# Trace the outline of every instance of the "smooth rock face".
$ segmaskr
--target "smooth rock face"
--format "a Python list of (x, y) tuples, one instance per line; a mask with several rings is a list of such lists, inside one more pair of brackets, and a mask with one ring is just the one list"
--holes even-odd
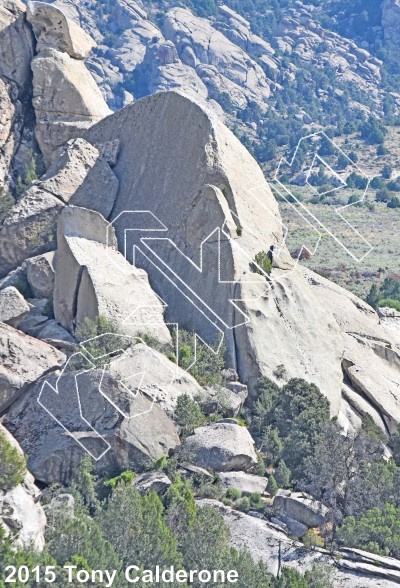
[[(130, 469), (138, 471), (179, 446), (179, 438), (172, 422), (162, 410), (140, 393), (134, 397), (112, 377), (101, 370), (84, 371), (63, 374), (59, 380), (54, 375), (45, 378), (29, 388), (23, 397), (14, 405), (6, 416), (5, 423), (21, 444), (28, 457), (28, 466), (37, 479), (46, 484), (57, 482), (68, 483), (74, 475), (84, 452), (77, 440), (98, 457), (102, 456), (96, 463), (96, 470), (115, 472), (115, 468), (123, 470)], [(71, 438), (59, 424), (44, 410), (43, 405), (76, 437)], [(109, 399), (123, 408), (132, 418), (124, 418)], [(77, 385), (84, 422), (81, 417), (75, 391)], [(37, 400), (42, 390), (41, 405)]]
[(31, 258), (26, 261), (27, 277), (30, 287), (33, 293), (36, 298), (49, 298), (52, 296), (54, 287), (54, 277), (55, 273), (54, 270), (55, 252), (50, 252)]
[(0, 291), (0, 321), (12, 326), (17, 326), (19, 321), (25, 317), (31, 308), (24, 298), (16, 288), (11, 286)]
[(72, 58), (66, 53), (62, 53), (54, 49), (47, 49), (42, 50), (32, 61), (31, 65), (33, 73), (33, 103), (37, 117), (36, 136), (45, 160), (48, 164), (55, 160), (56, 150), (70, 139), (79, 135), (83, 130), (110, 113), (98, 87), (83, 62)]
[(255, 493), (264, 494), (267, 489), (268, 481), (265, 477), (248, 474), (244, 472), (224, 472), (219, 474), (220, 482), (225, 491), (231, 488), (239, 489), (245, 496)]
[(257, 456), (254, 447), (254, 442), (246, 428), (235, 424), (219, 423), (202, 427), (195, 429), (194, 434), (187, 438), (182, 449), (188, 454), (187, 458), (192, 462), (198, 466), (214, 470), (218, 472), (226, 472), (240, 470), (246, 470), (257, 464)]
[(4, 411), (24, 390), (26, 386), (50, 371), (60, 367), (66, 360), (65, 355), (43, 342), (32, 338), (3, 323), (0, 323), (0, 412)]
[(129, 265), (120, 253), (113, 248), (115, 241), (113, 230), (100, 214), (83, 208), (66, 207), (61, 214), (58, 230), (58, 245), (54, 300), (55, 318), (70, 332), (87, 317), (95, 320), (102, 315), (117, 324), (121, 334), (132, 335), (143, 333), (153, 336), (163, 343), (170, 342), (170, 335), (163, 319), (163, 307), (160, 301), (150, 288), (146, 273)]
[(349, 292), (307, 269), (303, 268), (303, 272), (316, 296), (333, 310), (335, 319), (342, 333), (344, 344), (342, 363), (343, 370), (346, 376), (346, 386), (343, 393), (350, 405), (360, 417), (365, 412), (371, 415), (378, 426), (385, 432), (393, 432), (400, 421), (400, 333), (390, 328), (386, 324), (370, 306)]
[[(32, 546), (39, 551), (42, 551), (45, 545), (44, 533), (45, 535), (46, 518), (44, 510), (38, 501), (40, 494), (39, 490), (34, 484), (34, 478), (28, 471), (23, 482), (10, 490), (0, 490), (0, 521), (9, 535), (17, 531), (17, 539), (13, 542), (17, 549), (31, 548)], [(4, 427), (0, 424), (0, 434), (4, 435), (10, 444), (22, 455), (22, 450), (18, 443)]]
[[(162, 354), (142, 343), (140, 343), (130, 348), (120, 357), (109, 366), (110, 373), (120, 380), (128, 382), (133, 374), (141, 374), (140, 382), (140, 390), (159, 405), (169, 415), (173, 418), (178, 398), (185, 394), (193, 398), (206, 397), (206, 393), (193, 377), (174, 363), (170, 361)], [(139, 381), (136, 379), (135, 385), (139, 386)]]
[(32, 26), (37, 40), (37, 52), (47, 48), (52, 48), (65, 53), (76, 59), (85, 59), (91, 50), (96, 44), (92, 38), (87, 34), (72, 20), (68, 19), (64, 13), (55, 6), (42, 2), (28, 2), (27, 19)]
[[(198, 307), (192, 304), (142, 256), (136, 254), (136, 263), (148, 271), (151, 286), (168, 305), (166, 316), (168, 321), (196, 331), (209, 342), (214, 342), (221, 334), (215, 327), (215, 314), (224, 332), (229, 360), (252, 395), (257, 378), (263, 375), (274, 378), (273, 373), (284, 356), (288, 377), (302, 377), (316, 384), (331, 402), (333, 415), (339, 412), (342, 378), (341, 362), (343, 343), (340, 331), (329, 309), (315, 297), (301, 274), (295, 269), (283, 243), (282, 227), (276, 202), (258, 165), (232, 133), (211, 115), (191, 100), (176, 93), (170, 92), (145, 98), (100, 122), (89, 130), (86, 137), (89, 142), (96, 143), (119, 139), (121, 152), (113, 170), (121, 184), (112, 215), (113, 220), (126, 210), (150, 210), (164, 226), (153, 232), (145, 231), (129, 235), (128, 252), (134, 242), (148, 255), (150, 246), (158, 257), (193, 290), (202, 301)], [(270, 245), (275, 244), (278, 252), (270, 285), (263, 276), (250, 272), (250, 263), (257, 253)], [(193, 262), (200, 263), (200, 248), (203, 241), (208, 239), (203, 258), (204, 270), (202, 274), (165, 242), (146, 240), (145, 246), (138, 241), (140, 237), (170, 238)], [(124, 234), (132, 219), (125, 215), (115, 222), (120, 251), (124, 250)], [(221, 237), (222, 280), (226, 283), (219, 283), (217, 231), (223, 226)], [(231, 299), (245, 300), (241, 304), (242, 312), (231, 303)], [(236, 226), (243, 227), (242, 236), (237, 235)], [(324, 340), (324, 352), (322, 358), (320, 340)], [(149, 229), (145, 222), (142, 229)]]
[(325, 515), (328, 509), (320, 503), (314, 500), (309, 496), (299, 493), (293, 493), (289, 496), (278, 494), (274, 497), (273, 507), (276, 514), (285, 516), (311, 528), (319, 527), (323, 525), (325, 521)]

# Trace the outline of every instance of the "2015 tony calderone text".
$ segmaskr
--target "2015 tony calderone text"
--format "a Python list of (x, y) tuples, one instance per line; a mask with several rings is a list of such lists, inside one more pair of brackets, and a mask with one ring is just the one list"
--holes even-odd
[(159, 566), (152, 570), (144, 570), (135, 565), (131, 565), (121, 572), (114, 570), (93, 570), (89, 571), (81, 569), (74, 565), (65, 565), (62, 572), (54, 566), (37, 566), (33, 568), (26, 566), (6, 566), (1, 575), (6, 584), (14, 584), (18, 582), (24, 584), (35, 582), (53, 583), (58, 579), (57, 572), (69, 583), (76, 582), (83, 584), (95, 583), (102, 584), (107, 588), (111, 588), (117, 578), (124, 573), (124, 579), (130, 584), (143, 584), (147, 585), (163, 583), (191, 583), (195, 581), (209, 585), (220, 583), (233, 584), (237, 583), (239, 578), (236, 570), (225, 571), (221, 570), (175, 570), (174, 566), (163, 568)]

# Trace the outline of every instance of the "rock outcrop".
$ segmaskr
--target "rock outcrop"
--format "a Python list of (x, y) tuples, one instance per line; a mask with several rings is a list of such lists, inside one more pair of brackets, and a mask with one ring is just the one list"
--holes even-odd
[[(118, 181), (107, 161), (107, 153), (99, 150), (82, 139), (70, 140), (62, 149), (59, 159), (47, 170), (46, 174), (26, 191), (19, 202), (9, 212), (0, 231), (0, 278), (15, 269), (27, 259), (56, 249), (57, 220), (63, 205), (68, 204), (87, 206), (107, 217), (113, 208), (118, 188)], [(107, 145), (99, 147), (106, 151)]]
[[(0, 489), (0, 521), (5, 529), (7, 535), (17, 534), (14, 543), (15, 547), (21, 549), (29, 549), (33, 548), (40, 552), (44, 547), (45, 543), (44, 537), (46, 522), (46, 516), (42, 507), (38, 501), (40, 496), (40, 490), (35, 486), (33, 476), (27, 471), (23, 482), (11, 489)], [(0, 434), (5, 436), (8, 442), (22, 455), (22, 449), (16, 441), (4, 427), (0, 423)]]
[(45, 374), (60, 367), (66, 360), (65, 355), (44, 342), (36, 340), (5, 324), (0, 322), (0, 356), (2, 360), (0, 366), (0, 414), (24, 392), (27, 386)]
[(390, 44), (400, 45), (400, 36), (399, 32), (400, 20), (400, 4), (399, 0), (384, 0), (382, 7), (382, 26), (383, 28), (385, 41)]
[(254, 446), (254, 442), (247, 429), (236, 424), (220, 423), (197, 428), (191, 436), (187, 438), (183, 446), (184, 455), (191, 462), (201, 467), (219, 472), (223, 472), (247, 470), (257, 464), (257, 457)]
[(31, 144), (31, 138), (32, 126), (29, 121), (31, 114), (31, 109), (29, 105), (31, 94), (31, 76), (30, 65), (33, 55), (33, 37), (30, 29), (25, 20), (25, 5), (19, 0), (6, 0), (1, 3), (0, 10), (0, 186), (6, 186), (13, 183), (27, 159), (26, 147)]
[(110, 364), (109, 371), (113, 376), (128, 383), (133, 374), (141, 374), (140, 381), (136, 380), (136, 388), (138, 388), (161, 407), (167, 414), (173, 418), (178, 398), (185, 394), (194, 399), (201, 398), (206, 398), (207, 394), (192, 376), (159, 352), (141, 342), (126, 350), (123, 354)]
[(279, 558), (281, 553), (281, 565), (295, 568), (303, 573), (317, 564), (321, 564), (331, 566), (334, 573), (334, 584), (338, 586), (345, 586), (349, 588), (374, 588), (378, 585), (382, 588), (395, 588), (399, 583), (399, 576), (400, 562), (394, 559), (377, 556), (373, 554), (351, 549), (338, 550), (333, 556), (327, 551), (320, 549), (310, 551), (304, 550), (304, 544), (290, 539), (284, 532), (269, 522), (231, 509), (214, 500), (204, 499), (198, 501), (198, 505), (202, 507), (208, 505), (218, 510), (229, 529), (231, 546), (235, 549), (240, 550), (245, 549), (249, 551), (255, 561), (262, 561), (266, 563), (271, 574), (277, 575), (279, 568)]
[(116, 241), (113, 229), (100, 214), (84, 208), (74, 207), (66, 207), (60, 215), (58, 234), (57, 265), (55, 278), (54, 305), (55, 318), (67, 329), (72, 332), (87, 317), (95, 321), (101, 315), (119, 327), (120, 333), (133, 336), (144, 333), (155, 338), (163, 343), (170, 342), (170, 335), (163, 318), (163, 305), (151, 289), (145, 271), (132, 267), (116, 249)]
[(273, 506), (275, 514), (290, 518), (304, 525), (308, 528), (314, 528), (324, 526), (326, 514), (328, 509), (318, 502), (312, 499), (312, 497), (301, 493), (292, 493), (288, 495), (284, 493), (279, 493), (274, 497)]
[(34, 30), (37, 40), (37, 53), (31, 62), (33, 77), (33, 103), (36, 115), (36, 137), (47, 165), (57, 158), (57, 149), (70, 139), (79, 135), (81, 131), (111, 112), (108, 108), (96, 83), (82, 61), (95, 43), (75, 23), (71, 21), (57, 7), (41, 2), (29, 2), (27, 17)]
[(23, 319), (30, 311), (30, 307), (24, 298), (16, 288), (12, 286), (10, 286), (0, 291), (0, 321), (11, 326), (17, 326), (19, 321)]
[(223, 92), (228, 92), (234, 105), (240, 108), (245, 108), (251, 100), (258, 103), (265, 110), (265, 101), (270, 97), (270, 88), (266, 75), (260, 66), (250, 58), (248, 54), (229, 40), (226, 36), (213, 28), (210, 22), (205, 19), (194, 16), (190, 10), (178, 7), (172, 9), (167, 13), (163, 27), (164, 36), (168, 41), (172, 41), (182, 62), (194, 69), (208, 89), (210, 97), (217, 96)]
[[(179, 438), (172, 422), (162, 409), (140, 393), (134, 396), (111, 376), (101, 370), (93, 370), (64, 372), (60, 377), (52, 376), (44, 378), (28, 388), (25, 393), (11, 408), (4, 420), (6, 426), (18, 440), (28, 457), (28, 467), (36, 479), (46, 484), (57, 482), (68, 483), (76, 472), (84, 453), (83, 445), (97, 461), (96, 468), (101, 471), (115, 472), (115, 469), (139, 471), (179, 446)], [(128, 414), (130, 418), (125, 418), (115, 405)], [(75, 390), (79, 393), (80, 405)], [(86, 360), (88, 368), (91, 363)]]
[(242, 472), (220, 472), (219, 477), (220, 483), (224, 490), (228, 490), (234, 488), (240, 490), (243, 495), (250, 495), (254, 493), (264, 494), (267, 489), (268, 482), (267, 478)]
[[(137, 245), (136, 264), (148, 271), (152, 287), (167, 305), (166, 320), (194, 330), (212, 344), (224, 332), (231, 364), (253, 394), (256, 379), (262, 374), (274, 378), (273, 373), (284, 357), (289, 377), (302, 377), (317, 384), (330, 400), (334, 415), (339, 411), (342, 377), (341, 362), (343, 343), (339, 329), (331, 313), (313, 294), (300, 272), (296, 271), (283, 243), (282, 227), (276, 203), (258, 165), (232, 133), (217, 120), (189, 98), (170, 92), (143, 99), (95, 125), (85, 136), (90, 143), (97, 143), (120, 139), (119, 159), (113, 170), (121, 184), (112, 215), (121, 251), (131, 251)], [(271, 279), (251, 272), (250, 265), (256, 254), (266, 248), (266, 244), (275, 245), (277, 252)], [(157, 220), (146, 218), (120, 214), (132, 210), (150, 210)], [(190, 304), (181, 289), (190, 288), (199, 299), (198, 304)], [(183, 255), (167, 242), (170, 238), (182, 251)], [(319, 340), (324, 340), (324, 356), (322, 360)], [(193, 265), (203, 262), (203, 272)], [(224, 261), (219, 272), (218, 255)], [(138, 230), (125, 233), (133, 224)], [(230, 300), (246, 301), (234, 306)], [(169, 279), (165, 277), (166, 268), (170, 268)], [(177, 146), (173, 151), (167, 147), (172, 143)], [(237, 226), (244, 227), (239, 235)], [(203, 258), (199, 254), (203, 243)], [(154, 266), (162, 266), (162, 272)]]
[(344, 375), (343, 394), (353, 412), (360, 417), (364, 413), (369, 413), (377, 425), (386, 433), (392, 433), (400, 421), (400, 335), (395, 331), (386, 327), (385, 322), (381, 323), (379, 315), (367, 304), (349, 292), (309, 270), (303, 268), (303, 272), (317, 297), (332, 309), (335, 319), (343, 335), (344, 345), (342, 364)]

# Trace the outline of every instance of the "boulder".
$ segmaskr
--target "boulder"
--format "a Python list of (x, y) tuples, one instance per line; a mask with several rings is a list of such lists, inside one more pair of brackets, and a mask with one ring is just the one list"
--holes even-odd
[(72, 356), (70, 367), (58, 377), (51, 375), (30, 386), (5, 417), (5, 424), (19, 441), (28, 457), (28, 466), (37, 479), (46, 484), (59, 483), (67, 484), (71, 481), (86, 450), (94, 457), (96, 471), (111, 473), (120, 470), (140, 471), (161, 457), (167, 455), (179, 445), (179, 438), (172, 422), (160, 407), (139, 392), (135, 397), (113, 378), (102, 370), (90, 369), (90, 362), (82, 356), (80, 370), (75, 372), (77, 357)]
[(114, 377), (128, 384), (133, 374), (140, 374), (140, 382), (136, 379), (133, 386), (140, 387), (141, 391), (158, 404), (167, 414), (173, 418), (178, 398), (185, 394), (194, 399), (206, 397), (206, 392), (191, 375), (169, 360), (162, 354), (143, 343), (139, 343), (127, 349), (121, 356), (111, 363), (108, 369)]
[(5, 277), (10, 271), (14, 270), (27, 259), (53, 250), (56, 246), (56, 233), (57, 219), (63, 205), (62, 201), (34, 185), (26, 191), (21, 200), (12, 208), (0, 230), (0, 277)]
[(54, 303), (55, 319), (71, 333), (87, 317), (95, 321), (102, 315), (117, 325), (121, 334), (133, 336), (142, 333), (154, 337), (163, 344), (169, 342), (171, 337), (163, 318), (163, 306), (159, 299), (151, 290), (146, 273), (142, 270), (132, 267), (114, 247), (116, 242), (113, 229), (100, 214), (83, 208), (67, 207), (61, 212), (58, 230), (57, 266), (55, 280)]
[(46, 164), (50, 165), (57, 157), (57, 149), (63, 145), (70, 139), (78, 136), (95, 122), (111, 113), (96, 83), (82, 61), (74, 59), (66, 53), (62, 53), (54, 49), (45, 48), (31, 62), (33, 74), (33, 103), (36, 114), (36, 136)]
[(147, 494), (151, 492), (155, 492), (160, 495), (164, 495), (172, 483), (168, 476), (162, 472), (150, 472), (142, 474), (136, 478), (133, 485), (139, 492), (143, 494)]
[(36, 298), (50, 298), (53, 296), (54, 284), (54, 270), (55, 252), (52, 251), (47, 253), (31, 258), (26, 261), (27, 277), (31, 290)]
[[(28, 333), (55, 347), (64, 351), (73, 351), (76, 349), (77, 343), (75, 339), (71, 336), (69, 332), (53, 319), (49, 319), (36, 325), (35, 333)], [(37, 319), (41, 318), (41, 316), (37, 314)], [(18, 328), (22, 328), (20, 324)]]
[(208, 387), (205, 389), (206, 393), (205, 399), (201, 401), (202, 408), (206, 415), (219, 412), (228, 417), (235, 417), (239, 415), (243, 407), (245, 401), (248, 395), (248, 391), (247, 386), (234, 382), (227, 382), (228, 387), (218, 386)]
[[(27, 549), (34, 548), (39, 551), (42, 551), (45, 545), (44, 533), (45, 535), (46, 518), (45, 513), (39, 502), (40, 490), (35, 486), (33, 477), (28, 471), (22, 483), (11, 489), (5, 490), (0, 488), (0, 520), (7, 534), (12, 534), (16, 533), (16, 537), (12, 544), (18, 549)], [(22, 455), (22, 449), (16, 441), (6, 429), (0, 423), (0, 434), (5, 436), (9, 443)]]
[(25, 21), (25, 14), (26, 8), (21, 0), (4, 0), (0, 6), (0, 75), (9, 80), (16, 83), (19, 88), (27, 86), (30, 73), (30, 62), (33, 56), (33, 40), (31, 32)]
[(0, 291), (0, 322), (2, 322), (15, 327), (18, 326), (19, 321), (21, 320), (29, 313), (30, 307), (24, 298), (15, 287), (10, 286)]
[(54, 517), (58, 518), (60, 515), (70, 519), (74, 518), (75, 510), (75, 499), (73, 495), (63, 493), (56, 496), (51, 500), (50, 504), (44, 506), (44, 509), (47, 515), (50, 519), (54, 520)]
[(79, 138), (70, 141), (63, 147), (59, 157), (42, 178), (39, 184), (40, 189), (51, 193), (65, 203), (97, 211), (107, 218), (113, 208), (118, 190), (118, 181), (107, 162), (98, 149), (83, 139)]
[(34, 31), (37, 41), (36, 50), (38, 53), (44, 49), (50, 48), (66, 53), (73, 58), (83, 60), (96, 45), (93, 39), (86, 33), (72, 20), (66, 17), (63, 11), (53, 5), (42, 2), (28, 2), (27, 15), (27, 19)]
[(219, 476), (220, 483), (224, 490), (235, 488), (241, 491), (243, 495), (250, 495), (254, 493), (264, 494), (267, 489), (268, 482), (267, 478), (242, 472), (221, 472)]
[[(258, 165), (236, 138), (220, 121), (189, 98), (173, 92), (167, 92), (142, 99), (93, 126), (84, 137), (93, 144), (120, 139), (120, 154), (113, 170), (121, 184), (112, 215), (120, 251), (127, 252), (130, 261), (132, 248), (136, 245), (135, 264), (147, 271), (152, 287), (167, 305), (166, 320), (196, 331), (211, 346), (224, 330), (228, 362), (254, 396), (257, 379), (262, 375), (275, 379), (274, 372), (284, 356), (288, 377), (301, 377), (316, 384), (330, 400), (333, 414), (338, 414), (341, 399), (343, 342), (340, 330), (329, 308), (314, 295), (306, 280), (294, 266), (283, 242), (283, 229), (276, 202)], [(251, 271), (250, 266), (255, 255), (266, 248), (266, 244), (275, 244), (274, 266), (270, 280)], [(144, 219), (141, 231), (135, 219), (123, 211), (150, 210), (157, 220)], [(190, 289), (195, 295), (190, 302), (184, 292)], [(185, 255), (179, 254), (167, 239), (171, 240)], [(200, 258), (203, 264), (203, 273), (193, 263), (200, 264)], [(239, 307), (231, 303), (232, 299), (241, 300)], [(321, 356), (320, 340), (324, 340), (324, 348)], [(177, 145), (174, 150), (168, 149), (171, 144)], [(238, 235), (237, 226), (244, 228)], [(132, 226), (138, 230), (126, 232)], [(203, 243), (203, 258), (199, 254)], [(219, 254), (223, 262), (218, 264)]]
[(27, 386), (45, 374), (60, 367), (66, 360), (65, 355), (44, 342), (32, 338), (3, 323), (0, 323), (0, 356), (2, 360), (0, 364), (0, 413), (4, 412), (24, 391)]
[(26, 264), (24, 261), (20, 266), (13, 270), (8, 274), (4, 278), (0, 279), (0, 290), (4, 289), (11, 286), (15, 287), (27, 297), (32, 296), (32, 292), (29, 285), (27, 278)]
[(274, 499), (273, 506), (274, 512), (278, 517), (283, 516), (298, 522), (310, 528), (321, 527), (325, 522), (325, 517), (328, 509), (320, 503), (309, 496), (302, 493), (291, 493), (289, 496), (278, 493)]
[(271, 517), (271, 522), (281, 527), (290, 537), (295, 538), (301, 538), (308, 532), (308, 527), (302, 523), (296, 520), (291, 518), (284, 515), (279, 515), (279, 518), (275, 517)]
[(236, 424), (220, 423), (210, 425), (201, 427), (195, 429), (194, 434), (188, 437), (185, 442), (182, 449), (184, 453), (195, 465), (220, 472), (225, 472), (241, 470), (246, 470), (257, 464), (257, 457), (254, 446), (254, 442), (247, 429)]

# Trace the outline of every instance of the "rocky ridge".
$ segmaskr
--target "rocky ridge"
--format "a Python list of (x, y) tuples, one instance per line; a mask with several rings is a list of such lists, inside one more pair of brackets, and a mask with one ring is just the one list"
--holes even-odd
[[(237, 374), (229, 384), (231, 392), (242, 392), (246, 384), (253, 399), (256, 393), (255, 382), (262, 375), (281, 382), (275, 373), (284, 360), (285, 378), (300, 377), (317, 384), (349, 433), (359, 427), (362, 414), (367, 411), (386, 435), (400, 422), (399, 391), (400, 339), (367, 304), (320, 277), (297, 266), (287, 252), (279, 209), (258, 165), (235, 137), (202, 103), (173, 91), (150, 96), (112, 115), (80, 112), (58, 136), (63, 119), (46, 120), (40, 108), (53, 94), (52, 84), (59, 82), (52, 63), (69, 62), (74, 71), (92, 43), (62, 17), (60, 26), (41, 27), (45, 15), (54, 24), (53, 7), (34, 2), (29, 10), (40, 45), (39, 58), (52, 62), (39, 85), (41, 100), (35, 102), (38, 116), (37, 139), (52, 160), (44, 176), (30, 187), (9, 214), (0, 233), (0, 303), (3, 298), (1, 330), (0, 409), (5, 424), (28, 455), (28, 468), (41, 483), (70, 482), (85, 449), (96, 458), (98, 470), (145, 469), (151, 463), (178, 450), (181, 444), (174, 418), (176, 398), (186, 392), (208, 395), (190, 376), (176, 369), (176, 364), (143, 343), (97, 355), (88, 344), (77, 348), (77, 327), (89, 316), (94, 322), (104, 316), (121, 326), (118, 337), (136, 339), (142, 332), (164, 344), (171, 341), (167, 321), (195, 330), (211, 346), (222, 333), (226, 341), (228, 366)], [(192, 468), (244, 473), (258, 463), (253, 441), (247, 430), (231, 420), (196, 429), (180, 449), (193, 457)], [(355, 562), (348, 554), (344, 566), (352, 579), (360, 572), (398, 581), (396, 563), (377, 560), (359, 553)], [(271, 272), (254, 271), (254, 255), (274, 245)], [(181, 295), (186, 286), (196, 293), (196, 305)], [(283, 517), (299, 516), (286, 499)], [(24, 21), (24, 13), (8, 3), (8, 12)], [(165, 278), (172, 269), (181, 290)], [(90, 98), (78, 85), (76, 89), (83, 102)], [(138, 313), (131, 322), (126, 320), (135, 308)], [(139, 366), (148, 380), (137, 378)], [(51, 302), (54, 306), (55, 319), (49, 318)], [(269, 527), (262, 546), (269, 545)], [(35, 523), (40, 544), (40, 521)], [(167, 238), (160, 245), (160, 229)], [(256, 517), (247, 517), (246, 524), (253, 524)], [(274, 529), (278, 539), (283, 531)]]
[[(380, 84), (382, 62), (371, 54), (368, 50), (322, 26), (314, 14), (316, 7), (302, 3), (287, 10), (269, 42), (253, 33), (249, 22), (226, 5), (219, 5), (217, 14), (212, 19), (200, 18), (181, 6), (170, 8), (159, 22), (159, 29), (154, 23), (151, 2), (127, 2), (122, 0), (105, 7), (100, 15), (91, 2), (79, 2), (72, 4), (66, 0), (54, 0), (54, 4), (62, 9), (96, 39), (98, 46), (88, 64), (113, 110), (126, 105), (134, 99), (162, 90), (179, 90), (206, 101), (217, 111), (221, 111), (218, 101), (225, 110), (246, 108), (249, 104), (256, 103), (265, 111), (269, 104), (269, 97), (278, 98), (285, 80), (295, 81), (299, 69), (311, 66), (332, 71), (332, 88), (320, 89), (317, 95), (322, 107), (329, 102), (331, 92), (337, 91), (337, 97), (346, 87), (354, 97), (348, 106), (356, 112), (363, 111), (381, 115), (385, 93)], [(395, 36), (397, 12), (397, 2), (386, 0), (383, 7), (383, 26), (387, 41)], [(286, 62), (288, 54), (300, 58), (299, 66)], [(305, 123), (312, 121), (306, 111), (299, 111), (299, 116), (303, 115)], [(368, 99), (357, 97), (354, 88), (364, 92)], [(221, 94), (229, 97), (229, 105), (221, 98)]]

